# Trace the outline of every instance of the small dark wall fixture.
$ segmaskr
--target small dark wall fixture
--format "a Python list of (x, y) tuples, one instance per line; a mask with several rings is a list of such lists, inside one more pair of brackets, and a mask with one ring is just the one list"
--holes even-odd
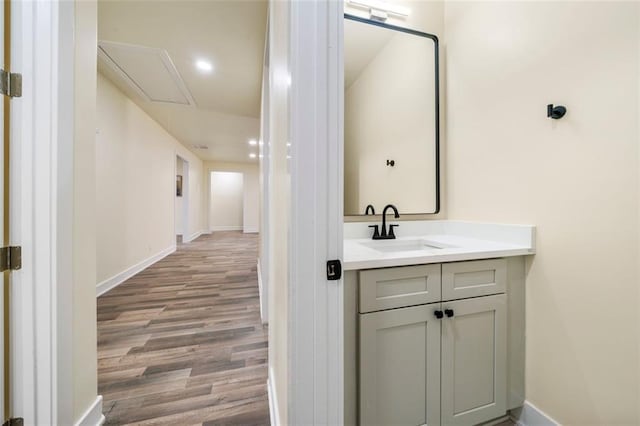
[(182, 175), (177, 175), (176, 184), (176, 196), (178, 197), (182, 197), (183, 179)]
[(547, 117), (554, 119), (559, 119), (563, 117), (566, 113), (567, 111), (566, 107), (558, 105), (559, 106), (554, 106), (553, 104), (549, 104), (548, 106), (547, 104)]
[(387, 158), (386, 163), (386, 165), (392, 167), (396, 166), (395, 165), (395, 160), (388, 160)]

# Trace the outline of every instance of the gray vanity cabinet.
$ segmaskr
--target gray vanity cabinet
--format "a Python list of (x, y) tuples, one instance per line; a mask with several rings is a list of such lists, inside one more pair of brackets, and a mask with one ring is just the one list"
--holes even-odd
[(439, 304), (402, 308), (364, 314), (360, 316), (360, 369), (367, 373), (361, 375), (360, 386), (360, 422), (366, 425), (439, 425), (440, 397), (440, 344), (441, 322), (434, 317), (433, 310), (439, 308)]
[(378, 425), (475, 425), (504, 416), (508, 410), (522, 405), (524, 388), (524, 265), (522, 258), (484, 260), (352, 271), (345, 276), (345, 410), (345, 424)]

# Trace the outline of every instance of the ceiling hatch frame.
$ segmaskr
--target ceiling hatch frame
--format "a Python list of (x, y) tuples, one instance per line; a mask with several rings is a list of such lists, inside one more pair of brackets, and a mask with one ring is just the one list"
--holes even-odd
[[(196, 103), (188, 88), (166, 50), (157, 48), (102, 40), (98, 42), (98, 58), (120, 77), (124, 81), (145, 101), (157, 103), (164, 103), (196, 107)], [(115, 59), (116, 54), (124, 54), (141, 59), (142, 60), (152, 58), (160, 60), (165, 69), (159, 69), (153, 73), (154, 78), (165, 77), (169, 77), (175, 88), (185, 100), (175, 99), (160, 95), (156, 96), (154, 93), (150, 93), (150, 81), (140, 81), (145, 79), (137, 79), (132, 76), (134, 70), (132, 70)], [(160, 90), (172, 88), (170, 88), (166, 86)], [(151, 76), (148, 72), (145, 76)], [(164, 72), (165, 76), (160, 75)]]

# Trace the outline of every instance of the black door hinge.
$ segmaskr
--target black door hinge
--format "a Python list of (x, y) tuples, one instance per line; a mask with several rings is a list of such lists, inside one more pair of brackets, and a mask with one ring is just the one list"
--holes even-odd
[(340, 260), (331, 260), (327, 261), (327, 280), (337, 280), (341, 279), (342, 275), (342, 268)]
[(19, 73), (11, 73), (3, 69), (0, 69), (0, 94), (13, 98), (22, 96), (22, 75)]
[(22, 418), (11, 418), (6, 421), (3, 426), (23, 426), (24, 424), (24, 419)]
[(0, 247), (0, 273), (8, 270), (20, 270), (22, 266), (21, 251), (21, 246), (12, 246), (10, 247)]

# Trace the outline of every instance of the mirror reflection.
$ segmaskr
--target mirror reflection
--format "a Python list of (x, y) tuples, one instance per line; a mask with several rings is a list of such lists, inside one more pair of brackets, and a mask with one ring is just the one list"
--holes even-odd
[(394, 204), (402, 214), (436, 213), (439, 209), (438, 149), (438, 110), (437, 39), (433, 36), (345, 15), (344, 30), (344, 145), (345, 149), (344, 192), (345, 215), (363, 215), (368, 205), (373, 205), (379, 215), (386, 204)]

